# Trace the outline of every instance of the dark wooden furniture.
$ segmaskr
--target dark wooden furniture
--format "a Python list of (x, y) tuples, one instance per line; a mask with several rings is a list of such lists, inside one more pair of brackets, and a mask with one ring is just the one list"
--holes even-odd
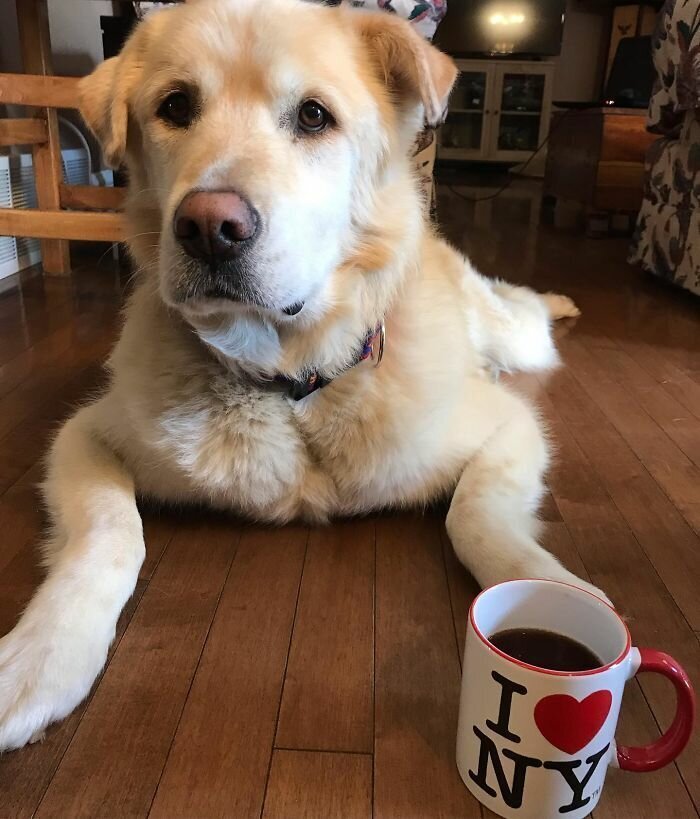
[(646, 131), (646, 110), (611, 108), (595, 108), (585, 110), (556, 112), (552, 123), (545, 174), (544, 193), (561, 199), (579, 203), (588, 211), (636, 212), (641, 204), (643, 191), (644, 157), (649, 146), (657, 137)]

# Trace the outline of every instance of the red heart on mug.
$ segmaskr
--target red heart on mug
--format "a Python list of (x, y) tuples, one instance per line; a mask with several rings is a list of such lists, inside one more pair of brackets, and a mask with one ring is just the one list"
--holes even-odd
[(572, 696), (560, 694), (546, 696), (537, 703), (534, 710), (534, 719), (541, 734), (555, 747), (569, 754), (573, 754), (585, 747), (597, 734), (605, 722), (612, 703), (612, 693), (608, 690), (599, 690), (589, 695), (579, 702)]

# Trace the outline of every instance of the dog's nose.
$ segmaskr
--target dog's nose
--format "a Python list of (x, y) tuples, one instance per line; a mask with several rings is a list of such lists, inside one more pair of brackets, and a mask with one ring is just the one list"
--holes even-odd
[(234, 191), (195, 191), (185, 196), (176, 210), (173, 225), (176, 238), (185, 251), (192, 257), (214, 261), (225, 261), (236, 257), (257, 233), (259, 220), (256, 210), (242, 197)]

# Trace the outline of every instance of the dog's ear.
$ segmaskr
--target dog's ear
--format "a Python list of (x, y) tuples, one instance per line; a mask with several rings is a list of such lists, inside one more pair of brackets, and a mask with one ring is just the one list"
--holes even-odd
[(427, 125), (435, 128), (443, 121), (450, 92), (457, 77), (458, 71), (454, 61), (420, 36), (409, 23), (392, 14), (353, 11), (353, 15), (362, 37), (367, 44), (382, 73), (382, 78), (392, 93), (398, 96), (414, 96), (423, 103)]
[(99, 141), (108, 164), (114, 168), (118, 167), (124, 156), (126, 149), (129, 116), (128, 109), (129, 97), (138, 84), (142, 71), (137, 34), (128, 41), (121, 55), (105, 60), (92, 73), (81, 80), (79, 84), (79, 109), (82, 116)]
[(79, 108), (81, 115), (100, 143), (107, 163), (113, 167), (118, 167), (125, 152), (128, 114), (125, 93), (119, 93), (115, 87), (120, 57), (112, 57), (101, 64), (90, 74), (79, 82)]

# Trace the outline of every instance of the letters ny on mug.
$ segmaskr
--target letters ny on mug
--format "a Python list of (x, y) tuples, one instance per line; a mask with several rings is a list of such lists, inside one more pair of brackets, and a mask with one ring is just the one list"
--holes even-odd
[(596, 788), (586, 794), (586, 790), (600, 764), (606, 766), (611, 743), (606, 739), (601, 742), (601, 747), (578, 758), (577, 753), (588, 746), (600, 731), (613, 704), (610, 690), (603, 689), (593, 692), (580, 702), (571, 696), (560, 694), (546, 695), (536, 703), (533, 713), (533, 720), (542, 736), (556, 748), (572, 756), (568, 761), (539, 759), (514, 750), (509, 746), (519, 744), (522, 738), (510, 728), (512, 708), (520, 706), (519, 700), (529, 693), (527, 687), (495, 671), (491, 675), (494, 685), (500, 686), (499, 711), (490, 718), (486, 718), (483, 725), (473, 724), (472, 729), (479, 743), (478, 764), (468, 772), (472, 782), (491, 797), (499, 796), (508, 807), (516, 809), (522, 805), (524, 792), (529, 770), (541, 768), (551, 772), (551, 776), (560, 777), (568, 787), (567, 798), (559, 808), (559, 813), (564, 814), (584, 808), (597, 794)]

